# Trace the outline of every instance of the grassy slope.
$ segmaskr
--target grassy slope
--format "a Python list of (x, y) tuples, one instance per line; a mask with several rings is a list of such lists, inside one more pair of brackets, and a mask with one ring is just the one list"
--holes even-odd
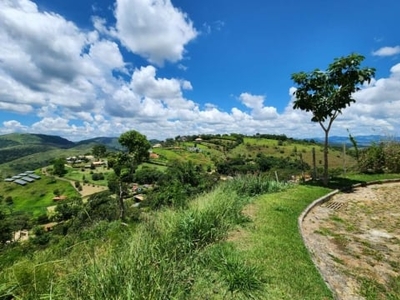
[(46, 166), (51, 164), (54, 159), (61, 157), (65, 157), (84, 154), (88, 149), (78, 149), (73, 148), (69, 149), (56, 149), (29, 155), (14, 160), (0, 165), (1, 171), (3, 176), (13, 175), (16, 173), (22, 172), (28, 169), (35, 169)]
[[(274, 140), (251, 138), (245, 138), (244, 143), (235, 149), (234, 150), (234, 154), (237, 154), (249, 152), (253, 157), (259, 152), (261, 152), (268, 156), (269, 155), (281, 157), (285, 157), (290, 156), (294, 158), (298, 158), (300, 153), (302, 154), (303, 160), (311, 166), (312, 166), (312, 149), (315, 148), (316, 160), (317, 167), (323, 167), (323, 145), (319, 144), (309, 144), (299, 143), (295, 141), (285, 141), (282, 145), (278, 145), (278, 141)], [(330, 168), (342, 168), (345, 159), (347, 168), (354, 166), (355, 162), (354, 158), (348, 155), (343, 158), (343, 152), (335, 149), (329, 149), (329, 164)]]
[(56, 248), (38, 252), (30, 259), (21, 259), (19, 263), (4, 271), (5, 287), (18, 283), (14, 294), (26, 299), (35, 299), (38, 295), (56, 298), (85, 299), (248, 299), (252, 294), (254, 299), (331, 299), (330, 294), (311, 261), (299, 235), (296, 224), (299, 213), (307, 204), (327, 190), (314, 187), (296, 187), (285, 192), (264, 195), (257, 198), (252, 206), (259, 210), (251, 222), (245, 223), (245, 230), (239, 239), (225, 238), (226, 231), (243, 222), (240, 212), (244, 205), (255, 199), (237, 195), (232, 186), (219, 188), (196, 199), (188, 210), (167, 210), (148, 215), (144, 222), (131, 230), (124, 226), (102, 223), (98, 229), (89, 235), (80, 232), (82, 241), (67, 241)]
[(76, 143), (67, 140), (57, 136), (52, 136), (33, 134), (8, 134), (6, 135), (0, 135), (0, 162), (3, 161), (0, 165), (0, 176), (6, 177), (6, 176), (21, 172), (27, 169), (36, 169), (50, 164), (55, 158), (73, 156), (83, 155), (91, 152), (93, 146), (100, 143), (104, 143), (109, 149), (114, 149), (118, 146), (115, 138), (97, 138)]
[[(213, 140), (200, 142), (197, 147), (201, 149), (200, 153), (187, 151), (187, 147), (193, 147), (194, 142), (179, 144), (180, 149), (166, 148), (156, 148), (152, 151), (158, 154), (162, 157), (158, 161), (185, 160), (191, 160), (196, 163), (200, 164), (214, 166), (213, 161), (222, 159), (226, 156), (231, 157), (235, 157), (239, 155), (249, 158), (255, 158), (258, 153), (262, 153), (267, 156), (282, 157), (290, 157), (294, 159), (299, 159), (300, 153), (304, 160), (308, 165), (312, 166), (312, 149), (315, 148), (316, 158), (316, 163), (317, 167), (323, 167), (323, 146), (319, 144), (306, 144), (293, 141), (285, 141), (282, 145), (278, 145), (278, 141), (270, 139), (244, 138), (244, 142), (238, 146), (224, 154), (220, 145), (214, 144)], [(352, 168), (355, 164), (355, 159), (348, 155), (343, 156), (343, 152), (335, 149), (330, 149), (329, 154), (329, 164), (330, 168), (343, 168), (344, 161), (347, 169)], [(224, 140), (220, 140), (214, 139), (214, 141), (221, 142), (227, 142)]]
[(55, 204), (52, 200), (54, 196), (54, 191), (59, 190), (61, 194), (70, 197), (79, 195), (69, 182), (58, 180), (54, 182), (44, 175), (42, 179), (29, 183), (25, 186), (21, 186), (14, 183), (0, 182), (0, 195), (11, 196), (14, 203), (12, 207), (14, 211), (23, 211), (32, 213), (35, 217), (46, 212), (47, 207)]
[(312, 262), (298, 230), (297, 219), (303, 210), (315, 199), (329, 192), (329, 189), (319, 187), (297, 186), (289, 190), (279, 193), (262, 195), (248, 208), (252, 215), (254, 222), (243, 231), (240, 239), (235, 239), (235, 244), (242, 250), (241, 254), (245, 257), (262, 265), (266, 266), (265, 275), (269, 277), (269, 282), (265, 299), (331, 299), (331, 294)]
[[(64, 175), (64, 178), (69, 179), (75, 181), (83, 182), (83, 176), (85, 176), (85, 180), (86, 180), (90, 183), (103, 186), (107, 186), (107, 176), (114, 171), (103, 166), (97, 167), (95, 170), (87, 169), (82, 170), (78, 168), (73, 168), (69, 166), (69, 167), (66, 168), (67, 172), (68, 173)], [(105, 178), (104, 180), (98, 180), (96, 181), (92, 180), (92, 173), (103, 173)]]

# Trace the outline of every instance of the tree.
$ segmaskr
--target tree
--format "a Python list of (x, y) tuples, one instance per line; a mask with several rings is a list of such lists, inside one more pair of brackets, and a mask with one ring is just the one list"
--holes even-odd
[(0, 246), (8, 241), (10, 241), (12, 238), (12, 229), (11, 225), (10, 220), (5, 213), (1, 210), (1, 206), (0, 209)]
[(93, 146), (92, 151), (93, 156), (95, 156), (97, 158), (101, 158), (105, 156), (107, 151), (106, 145), (98, 144)]
[(119, 143), (127, 149), (128, 153), (132, 158), (132, 163), (139, 164), (149, 159), (149, 150), (152, 146), (145, 136), (134, 130), (132, 130), (122, 134), (118, 139)]
[(323, 181), (326, 186), (328, 183), (328, 142), (329, 132), (333, 122), (346, 107), (355, 102), (353, 98), (353, 93), (360, 90), (360, 85), (365, 82), (369, 82), (375, 74), (375, 69), (366, 67), (361, 69), (360, 64), (365, 58), (361, 55), (353, 53), (346, 57), (336, 58), (328, 67), (326, 71), (322, 71), (318, 69), (308, 73), (302, 72), (292, 74), (291, 78), (298, 87), (294, 93), (296, 99), (293, 106), (294, 109), (300, 109), (308, 112), (312, 112), (313, 116), (311, 121), (319, 123), (325, 133), (324, 152), (324, 172)]
[(125, 219), (125, 207), (124, 200), (127, 190), (127, 183), (132, 181), (135, 170), (139, 164), (149, 159), (149, 150), (152, 146), (145, 136), (134, 130), (122, 133), (118, 140), (119, 143), (127, 149), (127, 153), (118, 153), (111, 165), (116, 176), (115, 181), (111, 186), (115, 186), (120, 213), (119, 215), (120, 219)]
[(60, 177), (64, 176), (67, 172), (65, 168), (66, 161), (65, 158), (59, 158), (55, 160), (53, 164), (53, 174), (56, 175), (60, 176)]

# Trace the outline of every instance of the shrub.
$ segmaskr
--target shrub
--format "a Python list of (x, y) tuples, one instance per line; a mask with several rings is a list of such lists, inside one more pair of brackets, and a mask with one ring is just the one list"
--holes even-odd
[(103, 173), (93, 173), (92, 175), (92, 179), (93, 181), (104, 180), (105, 178)]

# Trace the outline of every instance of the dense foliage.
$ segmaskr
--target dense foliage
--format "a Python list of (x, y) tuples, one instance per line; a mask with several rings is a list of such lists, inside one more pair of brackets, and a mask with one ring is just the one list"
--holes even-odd
[(374, 143), (369, 147), (362, 150), (360, 154), (359, 165), (359, 170), (364, 173), (400, 173), (400, 143), (393, 141), (386, 141), (388, 142)]
[(154, 189), (147, 194), (147, 204), (154, 208), (159, 208), (163, 206), (185, 207), (191, 197), (202, 192), (210, 191), (217, 182), (217, 178), (216, 176), (205, 171), (202, 166), (193, 164), (191, 161), (187, 162), (181, 162), (177, 161), (172, 163), (157, 181)]
[(296, 158), (267, 156), (261, 153), (258, 153), (255, 159), (246, 159), (245, 157), (239, 156), (234, 158), (230, 158), (217, 162), (216, 167), (218, 173), (220, 174), (233, 176), (234, 175), (251, 173), (266, 172), (278, 170), (282, 171), (283, 174), (287, 172), (291, 174), (296, 173), (300, 173), (307, 170), (310, 170), (310, 166), (302, 160)]

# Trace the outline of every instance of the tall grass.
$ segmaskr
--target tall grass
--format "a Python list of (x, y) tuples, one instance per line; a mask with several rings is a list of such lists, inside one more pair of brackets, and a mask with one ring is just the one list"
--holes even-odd
[(280, 182), (271, 180), (265, 175), (240, 175), (242, 176), (237, 176), (228, 182), (228, 189), (232, 189), (236, 191), (239, 195), (244, 196), (254, 196), (267, 193), (271, 193), (281, 191), (291, 186), (290, 184), (285, 182)]
[[(238, 252), (224, 246), (226, 236), (231, 229), (247, 220), (242, 213), (243, 207), (253, 199), (237, 193), (243, 189), (236, 181), (219, 186), (214, 190), (192, 201), (188, 209), (182, 210), (166, 210), (158, 212), (148, 213), (141, 224), (128, 228), (113, 222), (108, 227), (103, 224), (94, 236), (88, 233), (79, 242), (72, 245), (65, 243), (66, 248), (60, 249), (55, 247), (33, 255), (30, 259), (23, 259), (19, 263), (4, 270), (0, 276), (0, 282), (5, 282), (0, 288), (0, 296), (12, 295), (17, 299), (135, 299), (229, 299), (252, 298), (264, 289), (265, 279), (259, 266), (241, 258)], [(254, 186), (250, 179), (243, 177), (241, 185), (248, 179), (249, 185)]]

